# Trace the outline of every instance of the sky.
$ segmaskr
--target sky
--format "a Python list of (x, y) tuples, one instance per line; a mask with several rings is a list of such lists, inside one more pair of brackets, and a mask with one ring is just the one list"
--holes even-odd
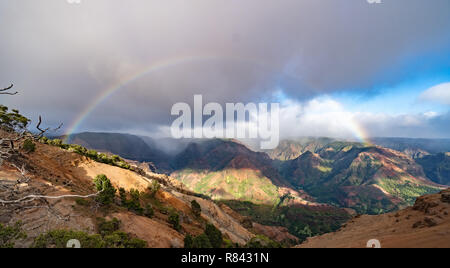
[(370, 4), (366, 0), (83, 0), (77, 5), (65, 0), (0, 0), (0, 87), (13, 83), (20, 94), (15, 96), (0, 95), (0, 103), (19, 110), (35, 122), (40, 114), (49, 126), (64, 123), (64, 131), (100, 131), (123, 132), (154, 136), (165, 135), (174, 118), (170, 113), (172, 105), (178, 102), (192, 103), (194, 94), (202, 94), (205, 102), (227, 103), (280, 102), (282, 115), (280, 124), (281, 136), (328, 136), (348, 138), (355, 136), (355, 125), (369, 137), (385, 137), (450, 138), (450, 0), (382, 0), (382, 4)]

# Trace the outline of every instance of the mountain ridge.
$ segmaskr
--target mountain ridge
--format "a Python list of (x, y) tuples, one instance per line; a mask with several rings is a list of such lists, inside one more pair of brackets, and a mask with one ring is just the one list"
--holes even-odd
[[(287, 192), (295, 195), (303, 202), (315, 203), (315, 200), (337, 206), (353, 208), (362, 213), (368, 212), (377, 214), (383, 211), (394, 210), (412, 203), (415, 197), (443, 188), (427, 179), (422, 169), (414, 160), (403, 153), (386, 148), (353, 142), (340, 141), (329, 138), (301, 138), (296, 141), (281, 141), (281, 148), (287, 148), (287, 154), (281, 154), (277, 151), (258, 152), (243, 144), (230, 140), (216, 139), (183, 141), (186, 145), (183, 151), (169, 159), (167, 173), (182, 181), (189, 189), (211, 196), (216, 199), (225, 199), (236, 198), (244, 201), (254, 199), (251, 194), (265, 187), (270, 187), (257, 200), (262, 203), (266, 199), (273, 203)], [(287, 160), (274, 159), (273, 155), (278, 155)], [(401, 193), (396, 192), (395, 187), (401, 187)], [(358, 203), (363, 203), (362, 207), (354, 207)], [(290, 159), (297, 154), (296, 158)]]

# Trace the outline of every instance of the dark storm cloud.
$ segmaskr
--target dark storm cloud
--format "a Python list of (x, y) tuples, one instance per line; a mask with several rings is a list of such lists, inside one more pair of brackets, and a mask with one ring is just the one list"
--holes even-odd
[[(405, 73), (401, 68), (417, 57), (431, 55), (449, 55), (450, 4), (449, 0), (383, 0), (382, 4), (368, 4), (366, 0), (227, 0), (174, 0), (170, 1), (118, 0), (83, 0), (80, 5), (70, 4), (63, 0), (1, 0), (0, 5), (0, 83), (6, 85), (14, 81), (22, 95), (14, 97), (2, 97), (1, 102), (20, 109), (33, 118), (42, 113), (51, 125), (63, 120), (67, 125), (105, 89), (129, 76), (165, 59), (195, 56), (198, 60), (176, 65), (148, 75), (128, 85), (100, 105), (85, 122), (83, 129), (109, 130), (154, 129), (154, 125), (167, 125), (170, 121), (170, 108), (176, 101), (192, 102), (193, 94), (203, 93), (205, 101), (228, 102), (245, 102), (271, 99), (272, 93), (281, 86), (289, 97), (302, 100), (324, 93), (355, 89), (370, 91), (379, 84), (394, 84), (404, 79)], [(211, 54), (216, 60), (206, 60)]]

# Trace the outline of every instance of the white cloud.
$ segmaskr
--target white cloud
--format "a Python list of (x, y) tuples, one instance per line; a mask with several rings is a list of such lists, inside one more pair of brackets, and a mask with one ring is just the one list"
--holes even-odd
[(285, 102), (280, 112), (281, 116), (280, 121), (280, 127), (281, 135), (285, 137), (290, 136), (329, 136), (346, 138), (351, 137), (354, 130), (355, 122), (355, 115), (346, 111), (340, 103), (330, 98), (317, 98), (310, 101), (303, 103), (292, 101)]
[[(330, 137), (353, 140), (358, 141), (361, 136), (374, 137), (398, 137), (421, 138), (448, 138), (450, 114), (441, 114), (431, 111), (425, 113), (392, 115), (387, 113), (359, 112), (351, 112), (341, 103), (330, 97), (319, 97), (308, 101), (302, 102), (289, 99), (282, 101), (280, 108), (280, 139), (305, 136)], [(169, 127), (162, 125), (158, 132), (159, 136), (165, 136), (170, 135)], [(250, 124), (250, 127), (258, 127), (254, 124)]]
[(410, 114), (393, 115), (386, 113), (354, 112), (350, 112), (339, 102), (331, 98), (323, 98), (318, 98), (302, 103), (290, 100), (283, 103), (281, 110), (280, 129), (282, 137), (311, 136), (321, 136), (341, 138), (356, 139), (362, 134), (371, 137), (412, 137), (410, 138), (425, 137), (438, 138), (449, 137), (445, 129), (442, 129), (443, 122), (447, 122), (447, 115), (443, 115), (433, 112)]
[(421, 94), (420, 99), (423, 100), (435, 102), (443, 104), (450, 105), (450, 82), (446, 83), (443, 83), (430, 88), (425, 91)]

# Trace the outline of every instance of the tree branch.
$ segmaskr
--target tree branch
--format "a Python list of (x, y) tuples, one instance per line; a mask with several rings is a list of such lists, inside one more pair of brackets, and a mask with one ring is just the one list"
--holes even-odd
[(23, 202), (30, 202), (36, 199), (53, 199), (72, 198), (89, 198), (94, 197), (101, 193), (103, 191), (101, 191), (94, 194), (84, 195), (67, 195), (55, 196), (35, 195), (29, 195), (24, 197), (17, 200), (8, 201), (2, 200), (0, 198), (0, 203), (3, 204), (11, 204)]
[[(39, 118), (38, 123), (36, 127), (40, 132), (36, 137), (36, 139), (40, 139), (44, 134), (50, 130), (50, 128), (49, 127), (44, 129), (43, 129), (40, 127), (42, 123), (42, 119), (40, 115)], [(58, 127), (52, 130), (53, 131), (55, 132), (59, 130), (63, 125), (63, 123), (61, 123)]]
[(15, 95), (19, 93), (17, 92), (5, 92), (9, 90), (13, 87), (13, 84), (9, 85), (11, 86), (1, 89), (0, 90), (0, 94), (7, 95)]

